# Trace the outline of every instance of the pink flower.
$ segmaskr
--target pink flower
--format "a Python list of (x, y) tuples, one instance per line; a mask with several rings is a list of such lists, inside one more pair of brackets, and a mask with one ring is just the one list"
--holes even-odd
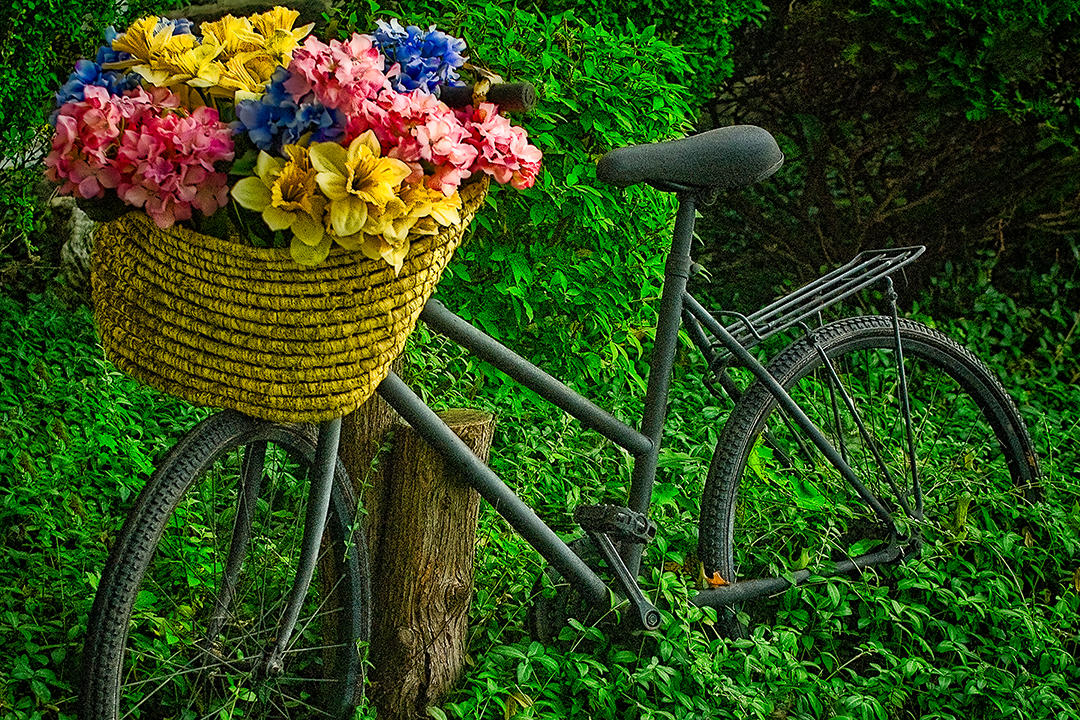
[(452, 194), (464, 179), (470, 176), (478, 151), (469, 142), (473, 134), (449, 107), (429, 93), (418, 91), (403, 93), (388, 91), (380, 94), (374, 99), (365, 99), (359, 105), (355, 114), (349, 117), (345, 135), (346, 142), (369, 130), (374, 133), (385, 153), (410, 165), (414, 171), (408, 181), (417, 182), (424, 179), (425, 167), (429, 172), (425, 182), (428, 187), (441, 190), (446, 195)]
[(386, 71), (384, 57), (374, 45), (371, 37), (354, 33), (348, 41), (332, 40), (329, 45), (312, 36), (308, 37), (302, 46), (294, 50), (288, 69), (292, 76), (285, 82), (285, 89), (298, 101), (309, 93), (313, 93), (318, 102), (331, 109), (339, 109), (348, 115), (356, 114), (363, 100), (375, 98), (379, 93), (391, 89), (389, 75), (397, 75), (396, 64)]
[(62, 183), (61, 191), (87, 198), (103, 196), (105, 189), (113, 189), (124, 202), (144, 209), (162, 229), (190, 217), (192, 206), (210, 215), (227, 201), (227, 174), (215, 170), (215, 164), (234, 158), (231, 130), (219, 120), (217, 110), (203, 107), (189, 113), (179, 108), (179, 99), (166, 89), (156, 89), (152, 94), (138, 88), (122, 96), (111, 96), (102, 88), (88, 87), (84, 101), (68, 103), (60, 109), (51, 154), (45, 159), (49, 178)]
[(477, 107), (459, 111), (459, 115), (471, 129), (472, 133), (469, 143), (477, 149), (478, 155), (472, 167), (473, 171), (482, 171), (494, 177), (496, 181), (503, 184), (510, 183), (519, 188), (531, 187), (539, 171), (542, 154), (539, 149), (528, 143), (526, 131), (522, 128), (510, 125), (509, 120), (498, 114), (496, 106), (490, 103), (482, 103)]

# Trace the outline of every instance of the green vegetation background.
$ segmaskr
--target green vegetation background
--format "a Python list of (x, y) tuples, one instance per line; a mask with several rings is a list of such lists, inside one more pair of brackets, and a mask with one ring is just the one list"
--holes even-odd
[[(674, 3), (661, 0), (545, 2), (376, 3), (339, 5), (327, 20), (334, 30), (368, 29), (373, 17), (392, 14), (464, 33), (473, 55), (509, 78), (533, 80), (542, 92), (539, 110), (522, 121), (545, 154), (546, 173), (530, 192), (495, 192), (439, 291), (474, 322), (623, 415), (637, 408), (673, 203), (647, 188), (616, 192), (595, 182), (594, 161), (613, 146), (666, 139), (691, 128), (750, 121), (774, 131), (790, 161), (766, 186), (724, 196), (706, 215), (699, 255), (710, 272), (700, 289), (739, 309), (867, 247), (925, 243), (932, 252), (905, 292), (904, 304), (975, 350), (1006, 378), (1034, 432), (1049, 473), (1048, 495), (1033, 536), (998, 527), (966, 551), (998, 554), (1003, 572), (975, 589), (953, 582), (954, 568), (911, 563), (889, 583), (842, 581), (782, 598), (775, 624), (738, 643), (712, 637), (699, 614), (679, 609), (656, 634), (630, 647), (579, 627), (558, 647), (531, 643), (523, 630), (524, 608), (540, 563), (490, 512), (483, 517), (467, 677), (442, 711), (451, 717), (1036, 717), (1079, 717), (1080, 492), (1073, 469), (1080, 458), (1080, 357), (1076, 155), (1078, 15), (1073, 2), (914, 0)], [(0, 151), (17, 165), (0, 171), (0, 377), (0, 719), (73, 717), (78, 655), (94, 584), (111, 541), (157, 456), (204, 413), (134, 384), (101, 359), (88, 313), (61, 305), (43, 283), (58, 250), (47, 233), (34, 156), (50, 100), (74, 58), (98, 45), (102, 25), (177, 2), (132, 2), (123, 17), (108, 0), (14, 0), (0, 10)], [(501, 465), (523, 496), (559, 529), (572, 530), (569, 508), (583, 501), (621, 501), (627, 468), (618, 453), (422, 332), (410, 353), (416, 379), (437, 403), (492, 406), (502, 418), (497, 442), (515, 462)], [(688, 588), (662, 564), (687, 561), (696, 530), (696, 496), (726, 409), (707, 407), (693, 383), (702, 370), (687, 356), (677, 370), (687, 389), (676, 394), (658, 491), (665, 534), (646, 570), (650, 589), (676, 607)]]

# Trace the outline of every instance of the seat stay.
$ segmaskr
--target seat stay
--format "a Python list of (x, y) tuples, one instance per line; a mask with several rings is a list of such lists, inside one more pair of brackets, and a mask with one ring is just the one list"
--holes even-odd
[(837, 449), (765, 367), (718, 321), (688, 292), (683, 294), (685, 308), (709, 331), (714, 335), (727, 350), (763, 384), (776, 399), (779, 405), (791, 418), (859, 496), (883, 523), (892, 537), (896, 537), (897, 529), (891, 514), (878, 497), (869, 490)]

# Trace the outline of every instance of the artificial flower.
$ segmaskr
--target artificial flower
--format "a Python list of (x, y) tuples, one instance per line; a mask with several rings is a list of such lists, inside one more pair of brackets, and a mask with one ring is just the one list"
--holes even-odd
[(204, 44), (217, 46), (226, 59), (242, 52), (247, 52), (263, 50), (265, 42), (265, 37), (255, 31), (251, 21), (247, 18), (237, 18), (230, 14), (211, 22), (204, 22), (199, 26), (202, 32)]
[(232, 96), (235, 102), (258, 99), (263, 92), (277, 65), (269, 56), (262, 52), (253, 51), (239, 53), (228, 59), (217, 84), (224, 95)]
[(457, 86), (463, 84), (457, 71), (464, 63), (466, 58), (462, 54), (466, 45), (464, 40), (452, 37), (432, 27), (426, 32), (415, 26), (403, 27), (397, 19), (392, 19), (389, 23), (381, 20), (377, 22), (375, 37), (376, 44), (391, 63), (398, 63), (401, 72), (393, 80), (393, 88), (401, 93), (419, 89), (432, 94), (441, 85)]
[(313, 94), (306, 95), (298, 101), (283, 87), (290, 75), (286, 68), (278, 67), (266, 87), (265, 93), (257, 100), (242, 100), (236, 104), (237, 130), (247, 132), (249, 138), (259, 149), (276, 154), (283, 145), (297, 143), (306, 136), (311, 142), (337, 141), (344, 135), (345, 117), (339, 110), (327, 108), (316, 101)]
[(256, 162), (255, 176), (243, 178), (234, 185), (231, 194), (238, 204), (248, 209), (259, 212), (272, 231), (291, 229), (292, 233), (291, 254), (298, 263), (310, 265), (320, 263), (330, 251), (331, 239), (325, 234), (323, 222), (326, 199), (319, 193), (316, 178), (307, 150), (297, 145), (290, 145), (285, 148), (288, 162), (261, 151)]
[(214, 213), (227, 199), (226, 174), (215, 169), (215, 163), (232, 159), (234, 152), (230, 128), (221, 123), (216, 110), (202, 107), (190, 112), (179, 110), (177, 97), (165, 89), (148, 92), (139, 87), (122, 96), (110, 95), (104, 87), (86, 86), (83, 101), (65, 103), (59, 111), (52, 150), (45, 162), (49, 178), (62, 183), (61, 191), (85, 198), (100, 198), (110, 189), (127, 204), (144, 209), (162, 229), (178, 221), (190, 218), (193, 207), (208, 215)]
[(193, 35), (186, 33), (176, 33), (176, 24), (169, 22), (159, 22), (159, 18), (151, 16), (136, 21), (123, 33), (115, 37), (112, 42), (112, 49), (117, 52), (128, 53), (129, 58), (109, 63), (109, 69), (137, 68), (142, 67), (147, 72), (152, 72), (151, 64), (166, 53), (179, 53), (194, 47), (197, 42)]
[(411, 169), (399, 160), (381, 156), (381, 148), (373, 133), (368, 132), (353, 140), (347, 148), (335, 143), (319, 143), (311, 145), (310, 154), (312, 164), (318, 172), (316, 178), (320, 188), (329, 200), (329, 217), (331, 226), (337, 236), (343, 238), (359, 233), (367, 220), (369, 206), (384, 207), (393, 198), (402, 181), (411, 174)]
[[(386, 71), (384, 59), (370, 37), (354, 33), (348, 41), (332, 40), (329, 45), (309, 36), (303, 44), (295, 50), (288, 68), (291, 76), (284, 87), (298, 100), (312, 92), (317, 101), (328, 108), (339, 109), (347, 115), (356, 112), (364, 99), (374, 98), (391, 87)], [(393, 66), (390, 72), (397, 72)]]
[(133, 70), (153, 85), (167, 87), (184, 83), (197, 88), (207, 88), (218, 84), (221, 76), (222, 66), (217, 60), (222, 48), (213, 45), (203, 43), (179, 52), (166, 52), (150, 65), (137, 66)]
[(539, 171), (542, 154), (539, 149), (528, 143), (526, 131), (522, 128), (511, 125), (508, 119), (498, 114), (496, 105), (489, 103), (480, 103), (477, 107), (459, 112), (459, 116), (470, 129), (471, 136), (468, 142), (477, 149), (478, 155), (472, 169), (485, 172), (502, 184), (511, 183), (515, 188), (524, 189), (532, 186)]
[(315, 24), (311, 23), (294, 29), (295, 23), (299, 16), (298, 11), (279, 6), (260, 14), (250, 16), (251, 25), (265, 38), (264, 49), (279, 62), (290, 58), (292, 52), (309, 33)]

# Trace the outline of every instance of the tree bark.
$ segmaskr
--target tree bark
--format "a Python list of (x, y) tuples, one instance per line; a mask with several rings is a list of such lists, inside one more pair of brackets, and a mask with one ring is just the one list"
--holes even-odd
[[(467, 616), (473, 588), (473, 565), (480, 496), (445, 468), (441, 456), (425, 444), (411, 428), (401, 424), (394, 429), (395, 437), (388, 471), (384, 473), (385, 489), (378, 511), (378, 550), (373, 567), (373, 627), (371, 648), (373, 695), (380, 719), (420, 718), (428, 705), (439, 701), (457, 680), (464, 665)], [(442, 413), (443, 420), (486, 463), (494, 428), (493, 416), (478, 411), (458, 409)]]
[(216, 0), (215, 2), (197, 3), (185, 8), (169, 12), (166, 16), (176, 18), (185, 17), (196, 23), (216, 20), (228, 14), (241, 17), (265, 11), (279, 5), (292, 8), (300, 12), (299, 24), (319, 21), (323, 13), (329, 10), (329, 0)]

